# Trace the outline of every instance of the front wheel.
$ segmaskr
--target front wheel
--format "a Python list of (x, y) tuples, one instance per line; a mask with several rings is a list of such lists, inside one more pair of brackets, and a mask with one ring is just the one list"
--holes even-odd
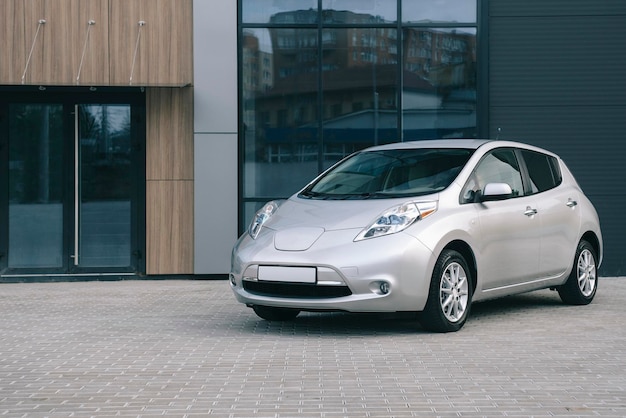
[(593, 247), (588, 242), (583, 240), (579, 244), (577, 249), (573, 267), (568, 280), (561, 286), (557, 288), (559, 295), (564, 303), (575, 305), (585, 305), (590, 303), (593, 299), (597, 290), (597, 256)]
[(458, 331), (464, 324), (470, 312), (472, 291), (471, 273), (463, 256), (455, 250), (444, 250), (436, 262), (431, 280), (428, 299), (425, 308), (419, 315), (419, 320), (423, 327), (429, 331), (442, 332)]
[(300, 312), (299, 310), (295, 309), (263, 306), (255, 305), (252, 308), (257, 315), (261, 318), (270, 321), (289, 321), (295, 319)]

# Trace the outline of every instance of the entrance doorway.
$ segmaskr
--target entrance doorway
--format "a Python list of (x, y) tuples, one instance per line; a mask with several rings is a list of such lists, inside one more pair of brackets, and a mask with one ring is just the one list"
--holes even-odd
[(144, 208), (144, 146), (145, 140), (143, 96), (132, 100), (125, 96), (72, 95), (66, 98), (59, 95), (37, 100), (20, 98), (6, 103), (3, 110), (7, 117), (2, 127), (9, 147), (3, 153), (6, 163), (4, 167), (8, 182), (3, 198), (5, 229), (2, 241), (6, 242), (5, 256), (0, 259), (3, 275), (38, 274), (53, 275), (76, 274), (137, 273), (142, 271)]

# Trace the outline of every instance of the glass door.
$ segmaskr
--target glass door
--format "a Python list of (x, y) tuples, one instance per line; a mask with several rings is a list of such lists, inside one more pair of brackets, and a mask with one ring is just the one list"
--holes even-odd
[(0, 246), (0, 275), (12, 275), (107, 274), (134, 273), (143, 271), (144, 224), (145, 188), (143, 142), (143, 108), (141, 104), (118, 101), (61, 101), (57, 103), (14, 102), (4, 106), (8, 123), (0, 124), (0, 129), (8, 134), (8, 149), (0, 153), (0, 170), (7, 173), (8, 186), (0, 186), (0, 240), (6, 243)]
[(131, 201), (132, 197), (131, 114), (131, 105), (81, 104), (75, 106), (75, 142), (74, 165), (75, 169), (74, 204), (74, 236), (72, 260), (75, 267), (129, 267), (131, 263)]
[(64, 267), (64, 214), (63, 195), (64, 170), (63, 163), (63, 106), (58, 104), (15, 104), (9, 106), (8, 191), (8, 267), (17, 269), (24, 268), (29, 269), (46, 268), (54, 270)]

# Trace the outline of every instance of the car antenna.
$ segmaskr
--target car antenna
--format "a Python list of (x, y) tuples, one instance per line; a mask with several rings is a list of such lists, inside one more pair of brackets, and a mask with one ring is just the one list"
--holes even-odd
[(499, 140), (500, 133), (502, 132), (502, 128), (500, 127), (497, 128), (497, 133), (496, 140)]

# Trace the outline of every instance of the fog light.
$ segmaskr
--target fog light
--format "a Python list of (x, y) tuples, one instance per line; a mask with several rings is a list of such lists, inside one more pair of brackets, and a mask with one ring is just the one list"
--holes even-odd
[(388, 294), (390, 290), (390, 286), (389, 283), (385, 282), (381, 282), (379, 287), (381, 294), (386, 295), (384, 294)]

